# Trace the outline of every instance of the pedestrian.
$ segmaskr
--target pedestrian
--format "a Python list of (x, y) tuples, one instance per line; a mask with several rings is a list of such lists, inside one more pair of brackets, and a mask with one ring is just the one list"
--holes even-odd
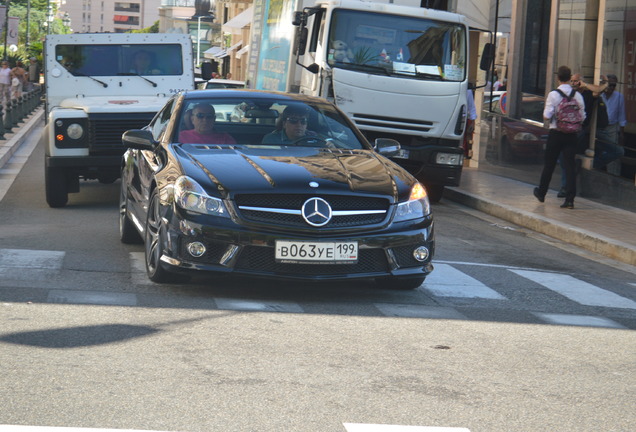
[(16, 99), (22, 96), (22, 92), (25, 85), (27, 81), (27, 71), (23, 68), (23, 64), (21, 61), (17, 61), (15, 67), (11, 71), (11, 88), (12, 98)]
[[(597, 131), (607, 126), (608, 122), (606, 106), (604, 102), (600, 96), (607, 87), (607, 80), (605, 76), (601, 76), (601, 81), (600, 85), (589, 84), (583, 81), (580, 73), (575, 73), (571, 79), (571, 86), (583, 95), (586, 116), (579, 134), (577, 145), (577, 154), (584, 154), (590, 141), (591, 124), (590, 123), (596, 111), (596, 119)], [(559, 162), (561, 169), (561, 188), (556, 196), (563, 199), (566, 195), (566, 175), (563, 155), (559, 156)], [(580, 162), (577, 159), (575, 168), (577, 172), (580, 167)]]
[[(543, 115), (544, 119), (549, 122), (549, 133), (545, 152), (544, 165), (540, 180), (539, 186), (534, 188), (533, 194), (540, 202), (544, 202), (556, 164), (560, 155), (563, 154), (566, 174), (566, 193), (565, 200), (561, 207), (570, 209), (574, 208), (574, 198), (576, 193), (575, 174), (575, 159), (578, 136), (579, 131), (585, 118), (585, 107), (583, 97), (570, 84), (572, 74), (570, 68), (566, 66), (559, 66), (557, 73), (559, 85), (557, 89), (550, 92), (546, 99)], [(570, 119), (571, 123), (565, 123), (566, 117)]]
[(31, 57), (29, 61), (28, 70), (28, 80), (30, 84), (31, 91), (33, 87), (40, 82), (40, 68), (36, 57)]
[(477, 112), (474, 100), (472, 85), (469, 85), (467, 91), (466, 97), (467, 101), (467, 110), (468, 114), (467, 119), (465, 136), (463, 141), (464, 155), (467, 159), (472, 159), (472, 153), (473, 137), (475, 125), (475, 121), (477, 118)]
[(615, 161), (606, 166), (609, 173), (620, 175), (620, 160), (618, 160), (624, 153), (624, 129), (626, 125), (626, 120), (625, 101), (624, 97), (620, 92), (616, 91), (618, 80), (616, 74), (608, 74), (607, 79), (608, 87), (601, 96), (607, 107), (608, 119), (608, 124), (605, 128), (599, 129), (597, 136), (600, 142), (595, 148), (595, 168), (603, 168), (603, 161), (599, 159), (603, 157), (605, 153), (619, 153), (619, 157), (614, 159)]
[(11, 70), (9, 67), (8, 61), (4, 60), (0, 63), (0, 103), (3, 103), (5, 107), (11, 102)]

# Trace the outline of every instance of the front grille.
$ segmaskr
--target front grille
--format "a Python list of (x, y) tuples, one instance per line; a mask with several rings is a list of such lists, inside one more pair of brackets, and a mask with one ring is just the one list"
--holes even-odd
[(325, 199), (334, 211), (367, 211), (380, 210), (384, 213), (361, 214), (334, 216), (323, 228), (332, 228), (355, 227), (378, 224), (382, 223), (388, 216), (389, 200), (384, 198), (372, 197), (329, 195), (315, 195), (293, 194), (286, 195), (266, 194), (261, 195), (255, 194), (242, 194), (234, 197), (240, 215), (244, 220), (257, 223), (268, 224), (290, 227), (310, 227), (300, 214), (286, 214), (273, 211), (262, 211), (247, 209), (240, 207), (256, 207), (268, 209), (279, 209), (300, 211), (305, 201), (312, 197), (319, 197)]
[(89, 115), (88, 127), (90, 154), (122, 154), (125, 150), (122, 144), (122, 134), (126, 131), (132, 129), (140, 129), (148, 125), (154, 116), (154, 113), (110, 113), (106, 114), (93, 114)]
[(385, 273), (389, 271), (388, 263), (383, 249), (363, 249), (359, 250), (359, 258), (357, 263), (353, 264), (295, 264), (277, 263), (275, 260), (275, 252), (274, 248), (247, 246), (241, 252), (235, 266), (235, 270), (272, 273), (283, 275), (326, 276), (333, 275), (335, 276), (349, 274), (353, 275), (358, 274), (381, 273)]
[(424, 132), (429, 132), (433, 127), (433, 122), (429, 121), (411, 121), (400, 118), (396, 118), (384, 116), (370, 115), (358, 113), (354, 113), (352, 119), (357, 126), (372, 126), (386, 128), (390, 128), (396, 130), (404, 130)]

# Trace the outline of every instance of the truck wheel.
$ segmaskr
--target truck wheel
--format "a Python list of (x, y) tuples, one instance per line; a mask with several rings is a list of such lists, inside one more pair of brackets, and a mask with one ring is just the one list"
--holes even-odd
[(138, 244), (142, 242), (142, 239), (135, 226), (130, 219), (127, 212), (128, 202), (127, 195), (124, 182), (122, 182), (122, 186), (120, 189), (119, 212), (119, 225), (120, 241), (125, 244)]
[(45, 192), (48, 205), (53, 208), (64, 207), (68, 201), (67, 173), (63, 170), (58, 168), (45, 167)]
[(165, 242), (165, 237), (166, 233), (163, 224), (163, 220), (160, 214), (160, 210), (159, 195), (156, 189), (152, 193), (147, 214), (145, 233), (145, 258), (147, 274), (150, 280), (157, 283), (169, 283), (175, 280), (174, 275), (162, 267), (161, 258)]
[(400, 290), (413, 290), (417, 288), (422, 285), (425, 280), (426, 276), (408, 277), (394, 277), (376, 278), (375, 282), (377, 286), (383, 289)]
[(444, 190), (444, 186), (442, 185), (425, 185), (427, 192), (429, 200), (432, 203), (436, 203), (440, 201), (443, 195)]

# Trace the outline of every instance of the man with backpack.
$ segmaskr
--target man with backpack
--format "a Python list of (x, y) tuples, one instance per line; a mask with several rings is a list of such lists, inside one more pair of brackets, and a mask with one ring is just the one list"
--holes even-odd
[(544, 165), (539, 184), (533, 191), (534, 195), (540, 202), (544, 202), (554, 170), (560, 155), (562, 155), (566, 174), (566, 196), (561, 208), (573, 209), (576, 189), (575, 158), (578, 138), (585, 116), (585, 106), (583, 98), (570, 84), (572, 74), (570, 68), (566, 66), (559, 66), (557, 73), (559, 85), (557, 89), (550, 92), (547, 97), (543, 114), (544, 119), (550, 122), (548, 139), (546, 145)]

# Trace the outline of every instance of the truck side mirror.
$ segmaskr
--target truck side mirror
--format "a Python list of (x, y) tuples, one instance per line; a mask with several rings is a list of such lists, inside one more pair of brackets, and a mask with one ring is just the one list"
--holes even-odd
[(305, 54), (306, 49), (307, 45), (308, 33), (308, 29), (305, 27), (298, 28), (296, 33), (295, 50), (296, 55), (300, 56)]
[(203, 62), (201, 65), (201, 76), (204, 80), (209, 81), (212, 77), (213, 67), (212, 63), (207, 62)]
[(484, 71), (489, 71), (494, 60), (495, 52), (495, 48), (494, 44), (490, 43), (486, 43), (483, 49), (480, 62), (480, 69)]
[(292, 23), (295, 26), (303, 26), (306, 24), (307, 20), (307, 14), (304, 12), (300, 11), (296, 11), (293, 18)]

